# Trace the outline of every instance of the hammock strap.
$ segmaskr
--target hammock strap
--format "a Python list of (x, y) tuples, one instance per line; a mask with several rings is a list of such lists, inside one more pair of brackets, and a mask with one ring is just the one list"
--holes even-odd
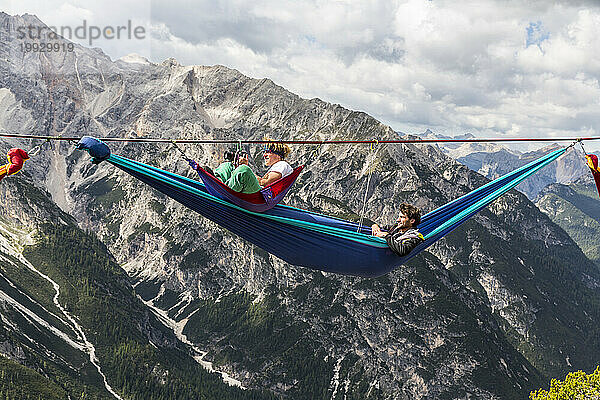
[[(375, 157), (379, 149), (378, 145), (378, 141), (377, 140), (375, 144), (370, 144), (370, 152), (371, 160), (369, 160), (367, 155), (367, 163), (368, 175), (363, 201), (362, 209), (360, 213), (360, 218), (359, 223), (357, 228), (357, 232), (360, 232), (363, 222), (366, 205), (370, 184), (371, 177), (372, 173), (372, 169), (370, 164), (375, 160)], [(375, 151), (376, 146), (377, 150)]]
[(188, 157), (184, 150), (177, 144), (176, 140), (171, 140), (171, 142), (176, 149), (181, 153), (183, 157), (189, 164), (190, 161), (194, 161), (192, 159)]
[(27, 152), (30, 157), (33, 156), (37, 155), (41, 149), (45, 144), (49, 143), (51, 139), (49, 138), (48, 138), (43, 142), (35, 146), (30, 150)]
[(581, 147), (584, 154), (584, 155), (588, 155), (588, 154), (585, 149), (583, 143), (584, 142), (579, 139), (577, 142), (579, 143)]
[[(34, 156), (37, 155), (43, 146), (52, 141), (50, 140), (61, 140), (62, 138), (62, 133), (61, 135), (55, 136), (48, 136), (42, 143), (35, 146), (30, 150), (26, 153), (30, 156)], [(73, 139), (66, 139), (69, 141), (75, 142), (75, 146), (78, 143)]]

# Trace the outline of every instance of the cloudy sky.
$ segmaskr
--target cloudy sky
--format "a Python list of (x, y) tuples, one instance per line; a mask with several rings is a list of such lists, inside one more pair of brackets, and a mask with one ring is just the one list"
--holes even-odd
[(397, 130), (408, 133), (419, 133), (428, 128), (437, 133), (451, 135), (469, 133), (482, 137), (600, 136), (600, 5), (594, 2), (504, 1), (323, 1), (315, 0), (193, 1), (189, 0), (112, 2), (67, 0), (63, 1), (10, 0), (1, 9), (11, 14), (33, 13), (49, 25), (77, 27), (83, 20), (102, 27), (128, 24), (127, 20), (146, 29), (145, 40), (98, 40), (93, 43), (115, 59), (134, 51), (156, 63), (173, 56), (182, 64), (226, 65), (254, 78), (267, 78), (305, 98), (316, 97), (351, 109), (364, 111)]

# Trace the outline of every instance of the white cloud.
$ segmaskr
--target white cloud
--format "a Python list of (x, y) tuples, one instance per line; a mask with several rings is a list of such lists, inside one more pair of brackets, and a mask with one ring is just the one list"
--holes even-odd
[(147, 25), (153, 36), (151, 43), (101, 43), (101, 47), (115, 59), (133, 50), (156, 62), (172, 56), (184, 64), (225, 65), (257, 78), (267, 77), (303, 97), (315, 97), (368, 113), (397, 130), (418, 133), (428, 128), (446, 134), (471, 133), (482, 136), (514, 135), (531, 136), (559, 136), (600, 135), (600, 85), (600, 8), (591, 2), (469, 1), (465, 2), (410, 0), (381, 1), (261, 0), (250, 2), (238, 0), (203, 1), (173, 0), (166, 2), (132, 1), (106, 6), (104, 2), (69, 0), (59, 2), (11, 1), (10, 11), (35, 13), (48, 24), (72, 23), (83, 15), (104, 24), (131, 18)]

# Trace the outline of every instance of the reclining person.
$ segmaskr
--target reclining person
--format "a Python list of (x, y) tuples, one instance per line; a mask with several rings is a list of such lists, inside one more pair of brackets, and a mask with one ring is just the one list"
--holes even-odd
[(382, 228), (375, 224), (372, 225), (372, 235), (379, 237), (385, 238), (388, 245), (392, 251), (400, 256), (407, 256), (416, 246), (424, 241), (424, 237), (416, 228), (421, 219), (421, 212), (417, 207), (403, 202), (399, 207), (399, 215), (397, 219), (397, 224), (389, 227)]
[(285, 159), (291, 151), (290, 147), (286, 144), (275, 142), (266, 144), (263, 156), (264, 162), (269, 169), (262, 177), (255, 174), (248, 165), (248, 155), (244, 154), (237, 159), (238, 166), (234, 168), (233, 160), (228, 159), (229, 152), (225, 152), (224, 159), (226, 160), (216, 168), (214, 175), (236, 192), (247, 193), (255, 193), (278, 180), (291, 174), (294, 170)]

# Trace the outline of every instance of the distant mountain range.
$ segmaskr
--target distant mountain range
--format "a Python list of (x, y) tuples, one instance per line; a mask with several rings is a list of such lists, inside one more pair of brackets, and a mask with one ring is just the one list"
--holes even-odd
[[(40, 398), (231, 399), (423, 399), (456, 398), (499, 399), (526, 398), (530, 390), (546, 385), (548, 379), (576, 369), (592, 370), (600, 357), (600, 271), (569, 236), (522, 194), (513, 190), (400, 269), (375, 280), (326, 274), (289, 265), (107, 164), (93, 165), (88, 156), (67, 143), (50, 142), (15, 176), (5, 178), (0, 185), (0, 316), (0, 373), (12, 379), (0, 381), (0, 390), (17, 398), (24, 390)], [(332, 139), (397, 138), (396, 132), (368, 115), (315, 99), (303, 99), (267, 79), (251, 79), (225, 66), (182, 66), (171, 58), (157, 65), (134, 56), (114, 62), (100, 50), (74, 46), (74, 52), (22, 53), (16, 27), (43, 24), (34, 15), (12, 16), (0, 12), (0, 127), (2, 131), (74, 136), (82, 135), (214, 139)], [(396, 220), (398, 203), (413, 202), (427, 212), (488, 182), (486, 178), (457, 162), (433, 145), (381, 145), (372, 158), (363, 146), (294, 147), (290, 162), (307, 166), (287, 198), (286, 204), (349, 219), (360, 220), (365, 189), (368, 195), (364, 217), (384, 223)], [(113, 152), (195, 179), (194, 173), (171, 145), (111, 144)], [(211, 165), (226, 147), (190, 145), (184, 149), (202, 165)], [(12, 139), (2, 141), (3, 151), (16, 146), (28, 149), (41, 142)], [(252, 169), (262, 171), (260, 148), (248, 147)]]
[[(443, 143), (438, 145), (443, 152), (471, 169), (480, 173), (490, 179), (495, 179), (544, 155), (561, 147), (561, 145), (555, 144), (549, 145), (538, 150), (527, 152), (520, 152), (497, 143)], [(553, 183), (567, 184), (575, 181), (589, 172), (582, 153), (580, 149), (576, 148), (569, 151), (562, 157), (519, 185), (516, 189), (526, 194), (532, 200), (547, 186)], [(450, 137), (436, 134), (428, 130), (419, 136), (426, 138), (455, 139), (472, 139), (476, 136), (467, 134)]]

